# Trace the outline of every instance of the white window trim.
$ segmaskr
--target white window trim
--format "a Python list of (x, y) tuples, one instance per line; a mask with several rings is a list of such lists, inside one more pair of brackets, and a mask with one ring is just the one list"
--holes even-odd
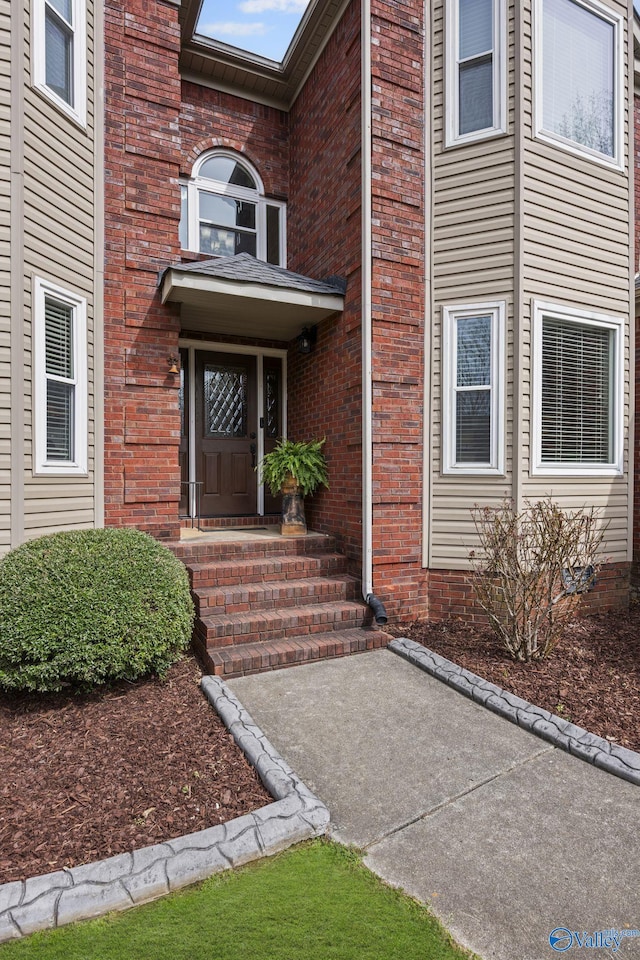
[[(49, 281), (35, 277), (33, 284), (32, 340), (33, 344), (33, 383), (34, 475), (88, 475), (88, 381), (87, 358), (87, 320), (86, 299)], [(75, 457), (73, 461), (47, 461), (47, 390), (45, 324), (45, 300), (46, 296), (73, 308), (75, 393), (74, 414), (74, 445)]]
[[(505, 331), (506, 301), (490, 301), (470, 304), (443, 306), (442, 312), (442, 473), (446, 475), (504, 475), (505, 470), (504, 409), (505, 369)], [(491, 460), (489, 464), (457, 464), (455, 460), (456, 440), (456, 393), (457, 347), (456, 326), (458, 319), (489, 315), (491, 318), (491, 433), (490, 438)]]
[[(532, 461), (530, 468), (531, 475), (542, 476), (557, 476), (610, 477), (623, 475), (624, 439), (624, 352), (625, 322), (624, 317), (601, 314), (541, 301), (533, 300), (532, 305), (533, 341), (532, 361), (533, 365), (532, 387), (533, 391), (531, 434)], [(613, 408), (612, 417), (612, 435), (613, 457), (610, 464), (592, 463), (563, 463), (543, 462), (541, 454), (542, 432), (542, 353), (543, 317), (573, 322), (581, 326), (594, 326), (614, 331), (613, 364), (611, 394)]]
[(549, 130), (545, 130), (543, 123), (543, 0), (534, 0), (533, 14), (534, 52), (534, 97), (533, 110), (534, 136), (538, 139), (579, 157), (586, 158), (610, 168), (621, 171), (625, 170), (624, 155), (624, 33), (622, 17), (596, 0), (572, 0), (578, 5), (607, 21), (614, 26), (614, 134), (613, 138), (614, 156), (610, 157)]
[(86, 30), (86, 10), (84, 0), (72, 0), (73, 18), (73, 76), (74, 106), (68, 103), (46, 84), (45, 10), (46, 0), (33, 0), (32, 7), (32, 85), (40, 91), (56, 106), (81, 126), (86, 128), (87, 74)]
[(493, 126), (465, 134), (459, 134), (459, 0), (446, 0), (446, 61), (445, 132), (445, 147), (452, 147), (506, 134), (507, 130), (507, 27), (506, 0), (493, 0), (493, 17), (494, 25), (493, 48)]
[[(199, 252), (199, 196), (200, 190), (251, 202), (256, 204), (256, 258), (266, 262), (267, 250), (267, 207), (272, 206), (280, 210), (280, 266), (286, 267), (286, 203), (266, 197), (262, 180), (252, 164), (241, 155), (228, 151), (214, 149), (201, 155), (194, 167), (193, 176), (189, 179), (180, 179), (180, 186), (187, 186), (188, 251)], [(244, 166), (254, 178), (257, 185), (257, 191), (199, 176), (199, 172), (203, 164), (213, 156), (228, 157)]]

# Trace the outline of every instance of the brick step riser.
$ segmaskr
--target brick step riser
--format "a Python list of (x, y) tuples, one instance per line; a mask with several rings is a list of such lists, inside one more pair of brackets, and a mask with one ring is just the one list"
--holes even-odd
[(288, 580), (298, 580), (311, 577), (328, 576), (339, 576), (347, 574), (347, 562), (344, 556), (329, 554), (325, 557), (298, 557), (258, 560), (243, 564), (238, 569), (222, 561), (205, 565), (198, 564), (198, 569), (187, 566), (192, 590), (196, 591), (219, 587), (230, 587), (240, 584), (257, 583)]
[(265, 584), (242, 590), (233, 590), (216, 587), (206, 593), (201, 592), (194, 595), (197, 616), (203, 617), (215, 615), (269, 611), (319, 603), (341, 603), (358, 599), (357, 582), (351, 579), (333, 580), (328, 578), (304, 585), (293, 586), (275, 581), (271, 586)]
[(228, 624), (209, 624), (206, 619), (196, 619), (194, 632), (201, 643), (208, 649), (239, 644), (256, 643), (311, 635), (315, 633), (338, 631), (368, 626), (370, 622), (369, 610), (363, 605), (342, 611), (332, 604), (329, 609), (321, 609), (322, 605), (317, 604), (317, 611), (307, 611), (303, 614), (298, 613), (292, 616), (275, 616), (271, 621), (257, 622), (250, 619), (238, 619), (244, 615), (230, 616)]
[(189, 561), (202, 562), (247, 558), (247, 559), (277, 557), (282, 555), (303, 556), (307, 554), (334, 553), (336, 549), (334, 537), (308, 536), (301, 538), (277, 538), (265, 540), (231, 541), (222, 541), (218, 543), (206, 541), (196, 543), (178, 542), (167, 544), (177, 557), (188, 565)]
[(268, 642), (255, 647), (247, 645), (208, 651), (199, 645), (196, 650), (206, 670), (216, 675), (229, 679), (295, 666), (304, 663), (311, 663), (386, 647), (390, 637), (386, 634), (372, 630), (357, 631), (358, 635), (337, 632), (332, 635), (317, 635), (313, 637), (298, 637), (291, 640)]

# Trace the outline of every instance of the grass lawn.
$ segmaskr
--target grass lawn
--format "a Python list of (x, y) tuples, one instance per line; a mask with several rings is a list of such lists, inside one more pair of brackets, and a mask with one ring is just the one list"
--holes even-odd
[(469, 954), (454, 946), (437, 921), (418, 903), (382, 883), (362, 865), (357, 854), (325, 841), (314, 841), (235, 871), (226, 871), (197, 886), (129, 911), (39, 934), (0, 946), (0, 960), (206, 960), (391, 960), (469, 960)]

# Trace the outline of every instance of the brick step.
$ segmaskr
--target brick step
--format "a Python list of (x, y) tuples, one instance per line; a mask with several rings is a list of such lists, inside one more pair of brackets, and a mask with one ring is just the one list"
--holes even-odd
[(362, 652), (387, 646), (392, 637), (384, 632), (373, 628), (354, 628), (345, 630), (255, 643), (242, 644), (207, 650), (200, 645), (196, 648), (206, 671), (228, 679)]
[(332, 603), (356, 599), (359, 581), (350, 576), (334, 577), (325, 576), (293, 580), (260, 582), (231, 586), (217, 586), (205, 589), (199, 588), (195, 596), (197, 615), (201, 617), (212, 615), (262, 611), (288, 608), (295, 606), (322, 603)]
[(338, 576), (346, 573), (347, 563), (344, 555), (333, 553), (324, 553), (316, 555), (299, 555), (208, 561), (187, 561), (192, 590), (202, 590), (216, 586), (224, 587), (250, 583), (305, 579), (309, 577), (328, 576)]
[(256, 643), (318, 633), (336, 631), (369, 625), (371, 621), (371, 612), (365, 604), (352, 601), (341, 601), (332, 603), (316, 603), (277, 610), (253, 611), (245, 613), (210, 615), (196, 619), (194, 635), (208, 649), (236, 644)]
[[(197, 522), (197, 529), (203, 530), (244, 529), (257, 529), (272, 528), (278, 526), (281, 521), (280, 513), (271, 515), (259, 516), (252, 515), (248, 516), (202, 518)], [(186, 529), (193, 529), (190, 520), (183, 520), (181, 526)]]
[(196, 562), (215, 561), (227, 559), (274, 557), (285, 555), (305, 556), (328, 552), (336, 553), (335, 538), (319, 534), (310, 534), (302, 537), (256, 536), (249, 539), (225, 539), (230, 535), (223, 533), (218, 534), (214, 533), (205, 535), (202, 539), (167, 542), (167, 546), (187, 565), (192, 561)]

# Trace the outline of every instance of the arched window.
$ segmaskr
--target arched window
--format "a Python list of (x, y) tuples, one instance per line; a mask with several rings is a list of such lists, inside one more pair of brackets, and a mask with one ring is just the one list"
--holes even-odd
[(263, 185), (257, 172), (246, 160), (232, 153), (217, 150), (204, 153), (195, 164), (192, 178), (181, 183), (181, 207), (180, 240), (182, 248), (216, 256), (230, 256), (244, 252), (275, 265), (285, 266), (285, 204), (265, 198)]

